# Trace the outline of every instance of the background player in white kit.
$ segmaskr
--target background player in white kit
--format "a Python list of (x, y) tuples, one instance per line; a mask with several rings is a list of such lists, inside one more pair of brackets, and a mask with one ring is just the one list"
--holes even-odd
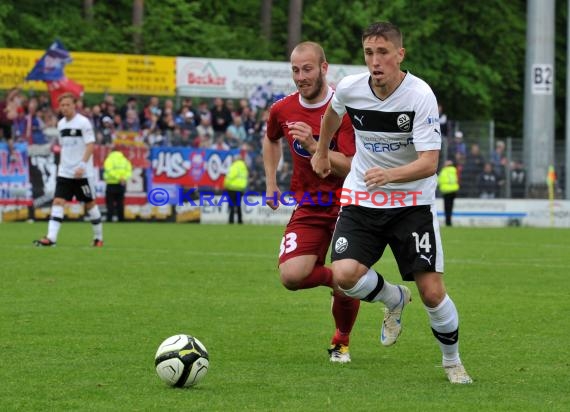
[(65, 202), (70, 201), (75, 197), (79, 201), (84, 202), (86, 211), (92, 224), (93, 234), (93, 247), (103, 247), (103, 238), (101, 218), (101, 214), (95, 200), (95, 192), (92, 182), (94, 170), (92, 156), (94, 148), (95, 137), (91, 123), (86, 117), (76, 112), (76, 98), (70, 93), (64, 93), (58, 99), (60, 111), (63, 116), (58, 123), (59, 139), (61, 147), (61, 154), (54, 198), (52, 205), (48, 227), (48, 233), (44, 238), (34, 241), (35, 245), (41, 247), (55, 246), (63, 218)]
[[(429, 317), (432, 330), (443, 354), (443, 366), (450, 383), (467, 384), (473, 382), (461, 362), (458, 351), (459, 323), (456, 307), (446, 292), (443, 280), (443, 254), (435, 205), (436, 176), (441, 140), (436, 97), (426, 82), (399, 68), (405, 54), (400, 30), (392, 23), (373, 23), (363, 32), (362, 39), (365, 59), (369, 72), (345, 77), (339, 84), (323, 118), (316, 152), (311, 161), (314, 170), (320, 177), (326, 177), (331, 171), (328, 145), (344, 114), (349, 113), (356, 135), (356, 152), (343, 187), (344, 194), (353, 194), (342, 207), (333, 237), (332, 266), (334, 280), (346, 295), (370, 302), (383, 302), (386, 306), (380, 339), (385, 346), (394, 345), (401, 331), (401, 313), (412, 297), (408, 288), (390, 284), (371, 268), (381, 257), (387, 245), (391, 247), (403, 279), (415, 282)], [(374, 199), (399, 199), (398, 201), (379, 204)]]

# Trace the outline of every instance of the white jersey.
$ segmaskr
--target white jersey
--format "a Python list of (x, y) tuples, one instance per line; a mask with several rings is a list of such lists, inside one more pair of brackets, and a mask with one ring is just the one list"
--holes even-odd
[(433, 204), (435, 200), (435, 192), (437, 184), (437, 175), (405, 183), (391, 183), (379, 188), (368, 190), (364, 182), (364, 173), (372, 167), (392, 168), (409, 164), (418, 158), (418, 152), (442, 149), (437, 100), (429, 85), (419, 78), (407, 72), (402, 82), (390, 96), (383, 100), (379, 99), (373, 92), (369, 83), (370, 73), (365, 73), (347, 76), (339, 82), (332, 100), (332, 107), (341, 118), (347, 111), (355, 130), (356, 140), (356, 153), (352, 161), (350, 172), (344, 182), (341, 200), (341, 204), (359, 205), (374, 208), (389, 208)]
[[(74, 178), (74, 171), (80, 164), (87, 144), (95, 142), (95, 138), (93, 128), (87, 117), (78, 113), (69, 121), (64, 117), (58, 121), (59, 140), (61, 147), (61, 155), (58, 176), (68, 178)], [(93, 166), (93, 155), (86, 163), (86, 171), (82, 177), (86, 178), (92, 177), (94, 173)]]

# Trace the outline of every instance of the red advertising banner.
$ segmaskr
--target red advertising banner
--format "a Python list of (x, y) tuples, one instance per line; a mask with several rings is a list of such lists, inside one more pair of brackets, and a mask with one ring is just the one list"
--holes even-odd
[(239, 155), (239, 149), (224, 151), (209, 149), (196, 149), (177, 147), (153, 147), (151, 152), (152, 184), (173, 184), (185, 187), (206, 187), (218, 189), (222, 189), (224, 177), (235, 156)]

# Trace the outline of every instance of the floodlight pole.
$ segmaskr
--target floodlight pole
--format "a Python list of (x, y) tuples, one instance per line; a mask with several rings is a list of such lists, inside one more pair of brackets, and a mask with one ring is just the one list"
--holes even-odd
[(524, 121), (524, 159), (527, 172), (528, 193), (530, 197), (547, 198), (547, 179), (548, 167), (554, 164), (554, 120), (555, 116), (554, 109), (555, 94), (554, 71), (555, 0), (529, 0), (527, 4), (527, 45), (525, 78)]
[(565, 163), (565, 198), (570, 201), (570, 2), (568, 2), (567, 21), (567, 54), (566, 59), (567, 63), (566, 90), (566, 140)]

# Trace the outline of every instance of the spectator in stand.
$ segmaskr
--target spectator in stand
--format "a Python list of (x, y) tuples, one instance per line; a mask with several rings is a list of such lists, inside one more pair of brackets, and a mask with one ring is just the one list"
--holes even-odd
[(123, 121), (122, 123), (122, 120), (120, 114), (116, 113), (112, 116), (112, 117), (115, 128), (117, 131), (121, 131)]
[(174, 103), (172, 99), (168, 98), (166, 100), (165, 98), (163, 105), (162, 112), (163, 116), (165, 112), (167, 112), (173, 114), (175, 113)]
[(112, 144), (115, 138), (115, 125), (112, 118), (107, 115), (102, 117), (101, 123), (100, 136), (98, 134), (97, 144), (108, 145)]
[(52, 109), (50, 104), (49, 95), (45, 93), (40, 93), (38, 97), (38, 111), (50, 110)]
[(180, 110), (179, 113), (183, 113), (182, 112), (185, 108), (189, 111), (193, 113), (193, 117), (195, 124), (193, 125), (197, 126), (198, 122), (199, 116), (198, 110), (194, 107), (192, 98), (190, 97), (185, 97), (182, 102), (182, 105)]
[(499, 180), (500, 186), (505, 178), (506, 166), (508, 161), (505, 154), (505, 142), (501, 140), (498, 140), (495, 145), (495, 149), (491, 155), (490, 163), (491, 162), (495, 173)]
[(159, 120), (157, 115), (151, 114), (151, 117), (147, 127), (142, 132), (143, 139), (148, 145), (153, 146), (163, 146), (165, 142), (164, 141), (164, 137), (161, 130), (159, 126)]
[(183, 106), (180, 112), (176, 118), (175, 121), (182, 131), (188, 132), (188, 137), (192, 137), (197, 134), (195, 120), (195, 115), (193, 111), (187, 106)]
[(479, 175), (478, 180), (479, 197), (485, 199), (492, 199), (496, 198), (498, 193), (499, 187), (499, 180), (493, 169), (492, 163), (488, 162), (484, 166), (483, 172)]
[[(129, 110), (133, 110), (137, 115), (138, 116), (139, 111), (137, 98), (133, 96), (130, 96), (127, 100), (125, 104), (120, 108), (119, 112), (123, 121), (127, 120), (127, 114)], [(138, 122), (140, 125), (140, 118)]]
[(214, 143), (213, 144), (213, 140), (214, 139), (200, 131), (199, 130), (197, 136), (193, 139), (192, 146), (196, 148), (211, 148), (211, 147)]
[(126, 116), (121, 125), (121, 130), (131, 132), (140, 132), (141, 128), (138, 115), (135, 109), (127, 109)]
[(210, 111), (212, 116), (212, 126), (215, 132), (225, 133), (232, 120), (231, 112), (224, 103), (224, 101), (220, 98), (214, 98), (214, 104)]
[(455, 160), (456, 153), (461, 153), (465, 157), (467, 151), (465, 143), (463, 139), (464, 138), (463, 131), (457, 130), (454, 134), (454, 139), (450, 143), (448, 150), (448, 160)]
[(22, 128), (19, 132), (20, 136), (30, 145), (45, 145), (47, 141), (43, 132), (44, 124), (37, 110), (38, 102), (36, 98), (31, 98), (28, 103), (27, 109), (28, 113), (24, 117), (24, 121), (19, 123)]
[(481, 153), (478, 143), (474, 143), (470, 146), (470, 150), (466, 157), (463, 169), (461, 173), (461, 192), (464, 197), (472, 197), (474, 198), (478, 196), (477, 182), (478, 176), (482, 173), (484, 165), (486, 161)]
[(19, 108), (21, 104), (21, 96), (19, 88), (14, 88), (5, 93), (5, 98), (0, 103), (0, 141), (3, 137), (8, 145), (10, 153), (13, 151), (13, 131), (14, 121), (17, 117)]
[[(257, 121), (256, 116), (252, 109), (248, 106), (244, 106), (241, 113), (242, 123), (246, 131), (246, 141), (250, 142), (252, 140), (255, 133), (256, 125)], [(247, 100), (243, 100), (247, 103)]]
[(521, 161), (513, 161), (511, 168), (511, 198), (525, 198), (526, 188), (526, 171)]
[(203, 119), (207, 119), (208, 122), (211, 126), (212, 120), (212, 115), (210, 109), (208, 108), (208, 104), (206, 101), (202, 101), (199, 105), (198, 110), (198, 117), (196, 120), (198, 126), (201, 123)]
[(91, 108), (91, 115), (90, 119), (96, 133), (100, 131), (102, 128), (102, 120), (103, 116), (101, 110), (101, 106), (97, 104)]
[(216, 134), (214, 141), (214, 143), (211, 147), (211, 149), (220, 150), (230, 150), (230, 146), (225, 142), (223, 134)]
[(191, 139), (190, 131), (186, 129), (182, 129), (180, 126), (176, 126), (171, 143), (171, 146), (176, 147), (192, 147), (193, 143)]
[(170, 108), (166, 108), (164, 112), (164, 116), (163, 116), (161, 121), (159, 121), (159, 126), (161, 130), (161, 134), (162, 134), (165, 140), (165, 145), (169, 145), (173, 137), (176, 126), (176, 122), (174, 118), (174, 114)]
[(209, 139), (213, 141), (215, 132), (212, 126), (208, 117), (201, 117), (200, 123), (197, 127), (197, 132), (199, 136), (205, 136)]
[(52, 145), (56, 142), (59, 135), (59, 132), (57, 128), (57, 124), (58, 120), (56, 114), (49, 108), (42, 112), (44, 126), (43, 131), (46, 141)]
[(246, 108), (251, 110), (248, 99), (240, 99), (239, 102), (238, 108), (238, 112), (239, 114), (243, 114), (243, 112)]
[(108, 103), (105, 103), (105, 110), (103, 113), (104, 116), (109, 116), (114, 121), (115, 125), (115, 127), (118, 127), (121, 123), (120, 115), (116, 112), (116, 107), (114, 104), (110, 103), (106, 102)]
[(148, 104), (144, 108), (141, 113), (140, 118), (141, 116), (141, 123), (143, 126), (143, 128), (150, 128), (154, 123), (153, 115), (158, 119), (160, 118), (162, 111), (159, 105), (159, 100), (157, 96), (152, 96), (149, 100)]
[(242, 118), (239, 114), (235, 113), (232, 119), (232, 123), (228, 127), (226, 131), (226, 140), (231, 148), (235, 148), (239, 147), (246, 142), (247, 138), (247, 133), (242, 121)]
[(232, 117), (237, 113), (236, 109), (234, 105), (234, 101), (231, 99), (226, 99), (225, 101), (225, 105)]

